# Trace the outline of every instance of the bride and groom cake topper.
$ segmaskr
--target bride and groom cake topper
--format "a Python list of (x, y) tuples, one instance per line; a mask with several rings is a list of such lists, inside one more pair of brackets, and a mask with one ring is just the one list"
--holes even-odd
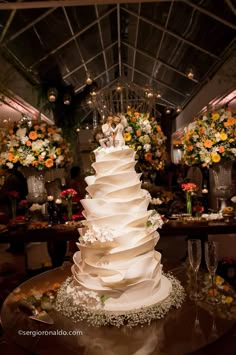
[(120, 147), (124, 145), (125, 143), (123, 136), (124, 129), (125, 125), (125, 119), (122, 117), (118, 115), (109, 115), (107, 118), (106, 122), (102, 125), (102, 130), (103, 136), (100, 140), (99, 138), (99, 143), (103, 148), (115, 146), (113, 147)]

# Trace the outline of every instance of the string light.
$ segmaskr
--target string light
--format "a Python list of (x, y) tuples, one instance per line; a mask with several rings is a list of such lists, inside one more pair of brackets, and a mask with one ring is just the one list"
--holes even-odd
[(58, 92), (56, 88), (49, 88), (47, 92), (47, 97), (49, 102), (55, 102), (57, 98), (58, 94)]

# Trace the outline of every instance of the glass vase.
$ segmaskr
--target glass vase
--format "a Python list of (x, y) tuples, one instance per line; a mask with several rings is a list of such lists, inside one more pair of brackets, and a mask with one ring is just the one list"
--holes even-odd
[(67, 200), (67, 210), (68, 220), (71, 221), (72, 219), (72, 198), (71, 198)]
[(227, 201), (232, 195), (234, 191), (232, 180), (232, 166), (233, 162), (230, 160), (223, 160), (217, 164), (213, 164), (212, 168), (214, 183), (214, 187), (213, 192), (215, 196), (217, 199), (217, 209), (219, 210), (223, 210), (223, 208), (227, 205)]
[(192, 216), (192, 203), (191, 194), (187, 192), (186, 195), (186, 211), (188, 215)]

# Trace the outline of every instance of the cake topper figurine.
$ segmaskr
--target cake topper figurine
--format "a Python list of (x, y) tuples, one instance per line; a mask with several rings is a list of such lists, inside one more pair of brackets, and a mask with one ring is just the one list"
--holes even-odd
[(102, 125), (102, 132), (103, 136), (100, 140), (99, 138), (99, 144), (104, 148), (113, 146), (113, 136), (114, 130), (112, 126), (113, 124), (113, 118), (110, 114), (107, 118), (106, 122)]
[(115, 125), (114, 134), (114, 146), (116, 147), (120, 147), (124, 145), (125, 145), (124, 136), (123, 138), (124, 129), (124, 125), (122, 119), (122, 117), (117, 115), (113, 117), (113, 120), (116, 126)]

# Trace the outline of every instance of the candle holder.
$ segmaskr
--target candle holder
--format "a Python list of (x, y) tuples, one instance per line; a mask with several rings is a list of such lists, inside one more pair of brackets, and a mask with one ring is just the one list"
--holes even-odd
[(53, 225), (54, 221), (54, 215), (55, 209), (54, 200), (53, 196), (48, 196), (47, 200), (48, 200), (47, 208), (48, 212), (48, 223), (49, 227)]
[(55, 202), (55, 207), (56, 213), (57, 223), (60, 224), (61, 224), (63, 220), (62, 217), (62, 201), (61, 199), (57, 199)]

